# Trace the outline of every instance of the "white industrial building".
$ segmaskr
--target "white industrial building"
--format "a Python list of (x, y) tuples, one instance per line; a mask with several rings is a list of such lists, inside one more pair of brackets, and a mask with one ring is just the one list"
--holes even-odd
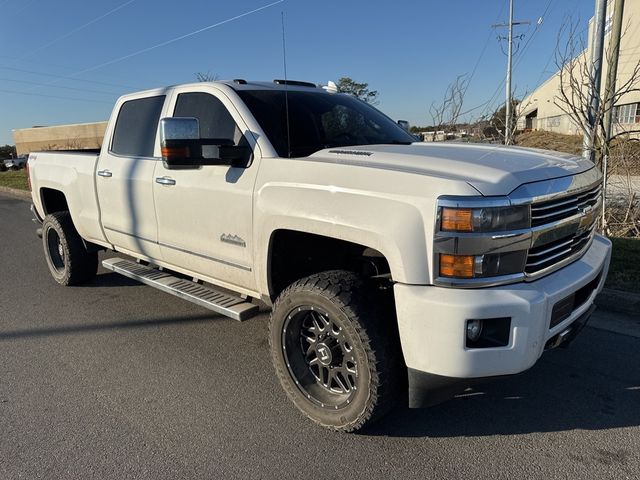
[[(566, 134), (581, 134), (579, 127), (558, 105), (560, 96), (561, 76), (559, 71), (524, 98), (518, 107), (518, 130), (543, 130)], [(618, 87), (630, 79), (636, 65), (640, 59), (640, 0), (625, 0), (617, 79), (616, 83)], [(640, 129), (640, 91), (627, 93), (617, 101), (614, 112), (615, 132), (628, 131)], [(606, 59), (609, 58), (609, 42), (611, 37), (612, 21), (616, 0), (609, 0), (607, 7), (607, 19), (605, 29), (605, 62), (602, 79), (602, 95), (604, 92), (608, 68)], [(589, 25), (588, 47), (576, 56), (577, 66), (574, 70), (577, 74), (591, 57), (591, 49), (594, 27), (594, 19), (590, 18)], [(563, 83), (568, 90), (566, 79)], [(640, 88), (640, 82), (634, 86)]]

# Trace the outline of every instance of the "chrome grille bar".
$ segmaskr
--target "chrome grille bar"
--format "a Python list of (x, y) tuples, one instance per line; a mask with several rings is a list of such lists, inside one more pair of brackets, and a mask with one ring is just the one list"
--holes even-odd
[(570, 217), (580, 212), (585, 208), (597, 205), (601, 191), (601, 184), (598, 184), (585, 191), (579, 192), (564, 196), (551, 200), (534, 203), (531, 207), (531, 213), (532, 227), (543, 225), (552, 220), (559, 220)]

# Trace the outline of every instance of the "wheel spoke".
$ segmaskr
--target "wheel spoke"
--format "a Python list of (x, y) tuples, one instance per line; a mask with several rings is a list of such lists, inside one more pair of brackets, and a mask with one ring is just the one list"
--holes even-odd
[(316, 337), (304, 331), (301, 331), (301, 334), (300, 334), (303, 339), (310, 344), (314, 344), (316, 341)]
[(332, 321), (329, 321), (329, 325), (328, 326), (332, 336), (337, 339), (340, 339), (342, 336), (342, 332), (341, 328)]
[(343, 393), (347, 393), (350, 389), (344, 382), (342, 378), (341, 370), (338, 370), (333, 372), (333, 377)]
[(328, 367), (322, 366), (320, 367), (321, 377), (321, 382), (324, 386), (329, 387), (330, 387), (330, 371)]
[[(285, 349), (285, 354), (292, 365), (287, 364), (295, 378), (299, 381), (298, 385), (309, 399), (324, 407), (335, 408), (340, 405), (346, 405), (355, 392), (357, 375), (354, 351), (348, 331), (341, 328), (341, 322), (325, 313), (310, 306), (303, 306), (291, 311), (285, 326), (285, 338), (290, 340)], [(287, 324), (291, 328), (287, 334)], [(297, 339), (294, 335), (297, 328)]]
[(309, 313), (315, 330), (316, 332), (320, 332), (323, 330), (317, 317), (314, 312), (313, 311)]

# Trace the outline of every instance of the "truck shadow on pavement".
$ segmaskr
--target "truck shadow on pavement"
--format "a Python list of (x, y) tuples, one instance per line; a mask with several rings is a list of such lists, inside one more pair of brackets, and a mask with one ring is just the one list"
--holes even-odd
[(640, 339), (588, 328), (586, 328), (568, 350), (547, 351), (532, 369), (518, 376), (500, 379), (477, 387), (447, 402), (428, 409), (414, 410), (401, 407), (362, 433), (366, 435), (398, 437), (468, 437), (564, 431), (577, 429), (596, 430), (636, 426), (640, 425), (640, 363), (638, 359), (640, 348)]
[(143, 285), (139, 282), (114, 272), (107, 272), (105, 268), (104, 273), (100, 271), (92, 282), (82, 285), (82, 288), (91, 287), (114, 287), (137, 286)]
[(10, 340), (25, 338), (43, 337), (57, 335), (65, 335), (115, 330), (123, 330), (161, 326), (195, 323), (206, 323), (217, 318), (221, 319), (226, 318), (211, 312), (212, 313), (155, 319), (133, 320), (105, 323), (83, 324), (59, 325), (48, 327), (0, 332), (0, 342)]

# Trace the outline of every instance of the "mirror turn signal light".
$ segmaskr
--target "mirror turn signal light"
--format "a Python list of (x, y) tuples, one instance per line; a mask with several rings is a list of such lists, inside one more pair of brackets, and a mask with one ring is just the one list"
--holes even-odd
[(161, 153), (164, 160), (171, 158), (188, 158), (190, 155), (190, 150), (188, 146), (180, 147), (175, 147), (161, 146)]
[(441, 225), (441, 229), (445, 231), (473, 232), (473, 209), (445, 208), (442, 209)]
[(440, 254), (440, 276), (446, 277), (469, 278), (473, 278), (474, 274), (475, 256), (471, 255), (462, 255)]

